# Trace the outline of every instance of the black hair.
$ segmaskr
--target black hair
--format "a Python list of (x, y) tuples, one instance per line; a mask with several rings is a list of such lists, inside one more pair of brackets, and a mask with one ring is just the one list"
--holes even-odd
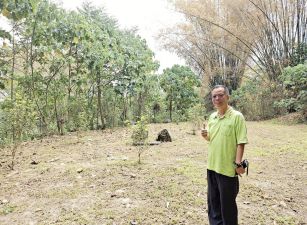
[(225, 85), (216, 85), (212, 88), (212, 92), (214, 89), (221, 88), (225, 89), (224, 90), (224, 93), (229, 96), (230, 95), (229, 90)]

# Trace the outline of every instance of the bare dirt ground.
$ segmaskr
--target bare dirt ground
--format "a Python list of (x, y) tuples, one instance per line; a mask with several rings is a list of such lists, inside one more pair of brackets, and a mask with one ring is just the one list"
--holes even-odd
[[(22, 224), (107, 224), (114, 225), (143, 224), (147, 225), (166, 224), (177, 224), (204, 225), (208, 224), (206, 199), (207, 189), (206, 178), (207, 144), (200, 135), (190, 135), (190, 125), (186, 123), (178, 124), (150, 124), (150, 141), (154, 140), (158, 132), (164, 128), (168, 129), (174, 141), (148, 147), (142, 156), (142, 163), (137, 165), (137, 152), (136, 147), (131, 146), (130, 131), (126, 128), (96, 132), (71, 133), (64, 136), (56, 136), (24, 143), (17, 149), (16, 164), (13, 171), (8, 168), (10, 161), (10, 148), (0, 150), (0, 225)], [(249, 175), (240, 178), (240, 192), (238, 197), (239, 221), (241, 225), (307, 224), (307, 184), (306, 174), (307, 158), (307, 125), (286, 126), (264, 122), (248, 122), (248, 131), (249, 143), (246, 147), (245, 157), (250, 161)]]

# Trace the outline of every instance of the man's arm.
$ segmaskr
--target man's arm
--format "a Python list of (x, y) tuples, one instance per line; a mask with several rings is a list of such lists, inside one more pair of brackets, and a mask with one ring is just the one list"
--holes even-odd
[[(238, 144), (237, 147), (236, 158), (235, 162), (236, 164), (240, 164), (242, 161), (242, 159), (243, 157), (245, 144)], [(238, 175), (245, 173), (245, 170), (242, 166), (237, 168), (236, 169), (237, 174), (240, 174)]]
[(237, 147), (236, 158), (235, 162), (237, 163), (241, 163), (243, 157), (245, 144), (238, 144)]

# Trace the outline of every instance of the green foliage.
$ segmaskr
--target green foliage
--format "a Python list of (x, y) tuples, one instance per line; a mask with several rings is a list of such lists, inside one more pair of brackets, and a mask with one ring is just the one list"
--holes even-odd
[(307, 63), (303, 64), (299, 64), (293, 67), (288, 67), (284, 69), (282, 73), (279, 77), (279, 81), (282, 83), (284, 98), (279, 101), (275, 101), (275, 106), (281, 108), (286, 108), (288, 112), (307, 111), (306, 105), (307, 99)]
[(136, 125), (134, 125), (132, 129), (132, 133), (131, 137), (133, 142), (133, 145), (137, 146), (138, 154), (138, 163), (141, 163), (141, 154), (143, 153), (147, 146), (146, 140), (148, 139), (148, 125), (147, 118), (143, 116), (142, 116), (140, 120), (138, 121), (137, 121)]
[(165, 118), (166, 118), (164, 114), (166, 106), (164, 101), (165, 97), (164, 93), (161, 89), (159, 81), (159, 76), (155, 75), (152, 75), (148, 76), (146, 84), (147, 96), (145, 103), (145, 112), (148, 116), (149, 119), (150, 117), (150, 122), (156, 123), (157, 122), (162, 122), (164, 117)]
[(21, 19), (26, 17), (32, 12), (33, 12), (38, 2), (38, 0), (37, 1), (33, 0), (21, 0), (17, 1), (11, 0), (2, 0), (0, 4), (0, 13), (4, 16), (15, 21), (21, 20)]
[(137, 145), (140, 144), (145, 144), (146, 141), (148, 137), (148, 124), (147, 120), (143, 115), (140, 120), (132, 127), (132, 134), (131, 139), (132, 137), (133, 144)]
[(0, 212), (1, 217), (2, 216), (4, 215), (4, 216), (8, 214), (13, 213), (15, 211), (16, 211), (17, 206), (11, 205), (6, 205), (3, 207), (2, 208)]
[[(151, 97), (151, 94), (154, 93), (152, 87), (155, 87), (155, 80), (153, 77), (152, 72), (158, 69), (158, 63), (152, 59), (154, 59), (154, 54), (148, 47), (146, 41), (142, 39), (137, 35), (136, 36), (136, 31), (129, 30), (131, 31), (125, 31), (121, 36), (123, 58), (124, 62), (117, 80), (113, 85), (115, 92), (122, 98), (128, 98), (133, 99), (135, 103), (132, 108), (132, 117), (134, 117), (129, 119), (138, 120), (142, 114), (147, 114), (146, 109), (149, 103), (148, 101)], [(128, 115), (126, 111), (127, 107), (127, 102), (123, 100), (123, 108), (122, 121), (126, 120)]]
[(279, 100), (281, 95), (281, 91), (277, 89), (274, 84), (264, 80), (258, 78), (254, 78), (247, 81), (239, 88), (237, 90), (233, 91), (230, 100), (231, 100), (230, 104), (232, 105), (240, 111), (241, 111), (247, 120), (257, 120), (273, 118), (278, 112), (273, 106), (274, 101)]
[(196, 93), (196, 88), (200, 86), (200, 80), (189, 67), (183, 66), (175, 65), (171, 68), (166, 68), (161, 76), (160, 83), (162, 88), (166, 94), (166, 100), (168, 103), (168, 109), (170, 114), (169, 117), (172, 121), (172, 116), (173, 110), (178, 112), (180, 119), (186, 117), (187, 110), (199, 101), (198, 95)]
[(81, 95), (78, 99), (74, 96), (73, 96), (68, 103), (69, 104), (68, 108), (69, 114), (69, 120), (67, 121), (67, 125), (66, 127), (68, 131), (85, 130), (87, 130), (89, 127), (89, 118), (86, 112), (86, 107), (85, 109), (86, 103), (86, 99), (82, 96)]
[(11, 37), (10, 33), (0, 28), (0, 38), (5, 39), (11, 40), (12, 37)]
[(303, 63), (307, 61), (307, 43), (300, 43), (295, 49), (292, 55), (290, 66), (293, 67), (299, 64), (305, 64)]
[(1, 143), (10, 143), (15, 141), (19, 142), (35, 135), (36, 131), (35, 127), (36, 123), (37, 113), (35, 112), (35, 108), (34, 103), (30, 100), (23, 97), (20, 93), (16, 93), (15, 100), (12, 101), (11, 99), (7, 98), (1, 103), (1, 121), (0, 123)]

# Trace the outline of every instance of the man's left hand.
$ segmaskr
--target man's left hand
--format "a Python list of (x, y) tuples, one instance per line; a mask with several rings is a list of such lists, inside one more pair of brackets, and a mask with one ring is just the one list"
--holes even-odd
[(241, 166), (239, 167), (238, 167), (235, 169), (237, 174), (240, 176), (242, 176), (240, 175), (245, 173), (245, 169)]

